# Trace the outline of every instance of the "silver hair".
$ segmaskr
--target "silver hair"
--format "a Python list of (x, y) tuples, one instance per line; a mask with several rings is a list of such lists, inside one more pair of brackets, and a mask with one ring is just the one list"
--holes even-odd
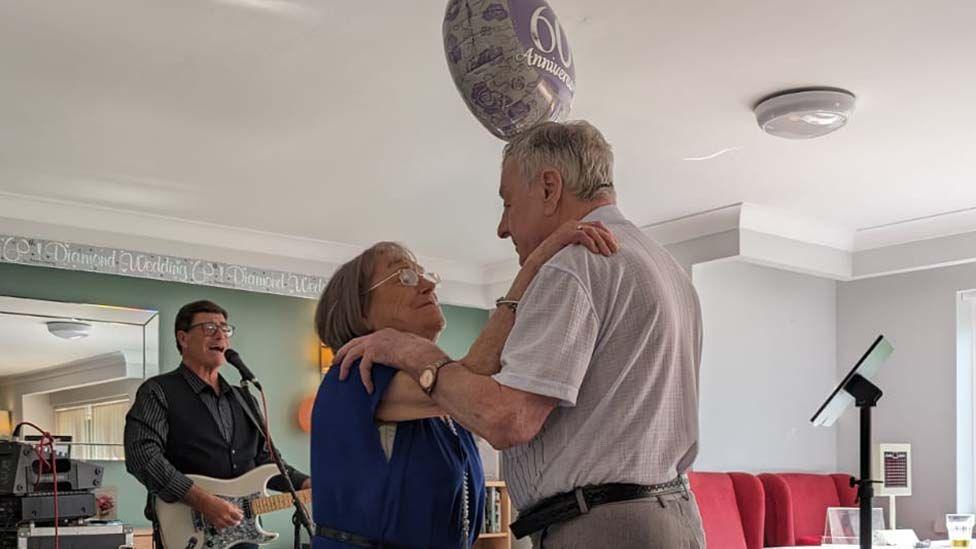
[(365, 319), (370, 297), (367, 290), (376, 267), (383, 257), (406, 259), (416, 264), (416, 259), (413, 253), (403, 245), (393, 242), (379, 242), (340, 267), (331, 277), (319, 300), (315, 315), (316, 330), (322, 343), (336, 351), (352, 339), (371, 333)]
[(613, 150), (599, 130), (587, 121), (546, 122), (533, 126), (510, 140), (503, 150), (503, 163), (510, 159), (516, 160), (526, 181), (532, 182), (543, 169), (551, 167), (559, 172), (568, 190), (580, 200), (589, 201), (614, 196), (613, 175)]

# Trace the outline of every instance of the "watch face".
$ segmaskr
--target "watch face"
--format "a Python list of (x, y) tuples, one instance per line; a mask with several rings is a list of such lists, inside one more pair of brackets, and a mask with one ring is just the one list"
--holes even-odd
[(433, 384), (434, 378), (434, 371), (431, 369), (427, 369), (422, 372), (419, 379), (420, 384), (422, 388), (426, 389), (430, 388)]

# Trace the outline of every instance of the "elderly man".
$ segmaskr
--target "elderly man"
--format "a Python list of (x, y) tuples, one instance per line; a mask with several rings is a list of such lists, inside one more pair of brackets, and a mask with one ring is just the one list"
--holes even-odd
[[(684, 474), (697, 455), (698, 421), (698, 377), (701, 343), (700, 303), (688, 275), (667, 252), (622, 215), (615, 205), (611, 148), (597, 129), (586, 122), (541, 124), (514, 138), (504, 149), (500, 191), (504, 206), (497, 236), (513, 240), (523, 270), (536, 273), (529, 283), (517, 278), (466, 357), (453, 361), (429, 341), (392, 331), (382, 331), (348, 343), (337, 355), (346, 371), (358, 357), (365, 375), (373, 360), (407, 371), (442, 409), (503, 452), (503, 471), (520, 517), (511, 527), (518, 537), (531, 533), (536, 547), (692, 548), (705, 547), (698, 510)], [(609, 256), (593, 255), (580, 246), (569, 246), (537, 266), (541, 251), (574, 230), (584, 240), (595, 222), (607, 227), (619, 240), (619, 251)]]

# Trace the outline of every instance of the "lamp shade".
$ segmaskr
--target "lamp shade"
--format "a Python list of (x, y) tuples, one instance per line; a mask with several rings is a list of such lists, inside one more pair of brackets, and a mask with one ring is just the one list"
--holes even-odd
[(11, 412), (8, 410), (0, 410), (0, 437), (10, 437), (12, 434), (12, 429)]
[(319, 365), (321, 374), (324, 375), (331, 368), (334, 357), (334, 354), (331, 348), (325, 345), (320, 345), (319, 350)]
[(300, 404), (298, 412), (298, 420), (300, 428), (308, 434), (311, 430), (311, 425), (312, 411), (315, 399), (315, 395), (311, 395), (303, 399)]

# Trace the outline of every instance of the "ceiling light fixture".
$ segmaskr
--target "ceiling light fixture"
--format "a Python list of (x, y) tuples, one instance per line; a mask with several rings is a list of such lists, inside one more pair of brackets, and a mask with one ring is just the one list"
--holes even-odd
[(855, 104), (855, 97), (851, 92), (839, 89), (822, 88), (781, 92), (764, 99), (757, 104), (754, 110), (759, 126), (768, 134), (791, 139), (806, 139), (823, 136), (844, 126), (853, 115)]
[(73, 340), (81, 339), (89, 336), (92, 328), (90, 324), (77, 321), (54, 321), (46, 323), (48, 331), (53, 335), (64, 339)]

